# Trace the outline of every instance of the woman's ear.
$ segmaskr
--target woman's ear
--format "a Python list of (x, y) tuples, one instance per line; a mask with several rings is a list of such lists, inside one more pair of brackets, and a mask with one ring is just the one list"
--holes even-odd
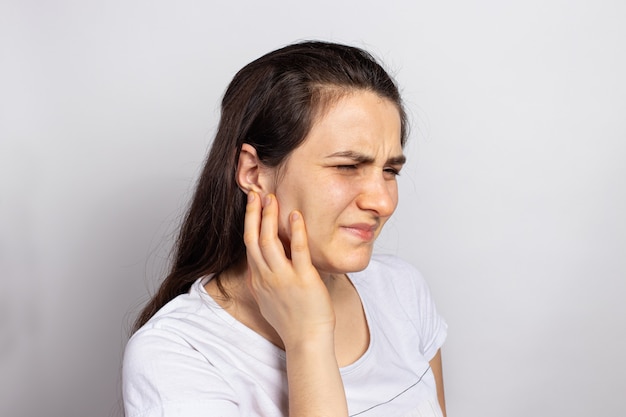
[(266, 175), (266, 169), (262, 164), (258, 157), (256, 149), (250, 144), (244, 143), (242, 145), (235, 174), (237, 183), (244, 193), (248, 194), (249, 191), (254, 191), (263, 194), (263, 191), (268, 192), (264, 188), (265, 183), (264, 178)]

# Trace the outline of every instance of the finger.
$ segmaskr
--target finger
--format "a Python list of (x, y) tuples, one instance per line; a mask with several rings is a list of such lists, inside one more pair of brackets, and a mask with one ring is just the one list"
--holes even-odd
[(244, 222), (244, 233), (243, 238), (246, 249), (246, 254), (248, 261), (248, 265), (252, 270), (252, 272), (258, 272), (258, 266), (265, 264), (262, 254), (259, 247), (259, 239), (261, 224), (261, 213), (262, 209), (259, 195), (253, 191), (248, 192), (248, 201), (246, 206), (246, 210)]
[(298, 211), (293, 211), (289, 217), (290, 221), (291, 239), (291, 257), (293, 266), (296, 271), (304, 271), (312, 266), (305, 223), (302, 214)]
[(263, 200), (263, 207), (261, 225), (258, 245), (265, 261), (271, 270), (276, 272), (284, 268), (288, 264), (283, 245), (278, 235), (278, 228), (279, 208), (278, 203), (274, 195), (268, 193)]

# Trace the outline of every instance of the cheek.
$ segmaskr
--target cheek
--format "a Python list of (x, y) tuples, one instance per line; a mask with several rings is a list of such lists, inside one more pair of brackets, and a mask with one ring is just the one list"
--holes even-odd
[(322, 175), (309, 179), (306, 184), (301, 183), (281, 183), (281, 189), (275, 191), (279, 204), (279, 236), (284, 245), (288, 245), (291, 237), (288, 218), (289, 214), (294, 210), (300, 211), (303, 215), (309, 237), (314, 237), (319, 234), (327, 232), (342, 214), (354, 198), (355, 184), (348, 179), (338, 178), (330, 178)]
[(276, 195), (279, 206), (278, 231), (278, 235), (284, 246), (288, 250), (291, 239), (291, 233), (289, 223), (289, 215), (294, 210), (302, 211), (297, 201), (294, 200), (293, 195), (289, 194), (286, 195), (279, 190), (277, 190)]
[(354, 200), (351, 191), (355, 187), (344, 187), (337, 181), (320, 188), (320, 192), (316, 194), (315, 198), (302, 206), (302, 210), (307, 230), (310, 248), (317, 247), (318, 251), (333, 240), (333, 236), (340, 224), (345, 223), (356, 216), (354, 210), (350, 210), (350, 203)]

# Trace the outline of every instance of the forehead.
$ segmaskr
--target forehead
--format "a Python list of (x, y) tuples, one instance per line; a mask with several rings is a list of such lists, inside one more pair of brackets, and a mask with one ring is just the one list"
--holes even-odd
[(395, 103), (370, 91), (354, 91), (346, 94), (328, 104), (314, 122), (302, 145), (297, 150), (306, 151), (314, 154), (326, 152), (330, 149), (337, 150), (348, 150), (378, 154), (382, 156), (398, 155), (402, 154), (401, 137), (401, 124), (400, 113)]

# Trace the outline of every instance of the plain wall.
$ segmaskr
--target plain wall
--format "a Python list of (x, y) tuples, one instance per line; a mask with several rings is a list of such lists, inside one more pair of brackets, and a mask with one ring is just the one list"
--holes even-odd
[(388, 1), (321, 1), (303, 3), (284, 1), (14, 1), (0, 2), (0, 416), (120, 416), (120, 361), (132, 319), (166, 270), (169, 248), (217, 124), (220, 96), (236, 71), (255, 57), (293, 41), (311, 38), (339, 41), (365, 47), (383, 60), (401, 85), (413, 125), (407, 152), (409, 163), (400, 178), (401, 203), (378, 245), (378, 250), (399, 254), (422, 270), (449, 325), (449, 337), (443, 349), (448, 415), (469, 417), (500, 416), (626, 416), (626, 52), (626, 3), (619, 1)]

